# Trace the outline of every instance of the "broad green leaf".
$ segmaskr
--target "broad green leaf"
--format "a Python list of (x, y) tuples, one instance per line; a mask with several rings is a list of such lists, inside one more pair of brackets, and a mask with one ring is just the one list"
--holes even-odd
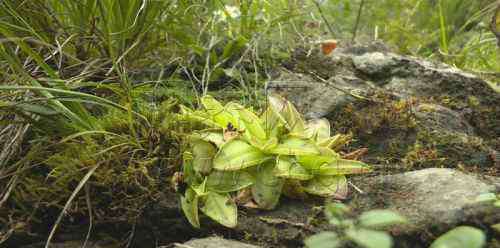
[(181, 118), (189, 121), (196, 122), (203, 124), (209, 127), (218, 128), (222, 128), (225, 127), (218, 124), (209, 117), (209, 116), (202, 112), (198, 111), (194, 111), (182, 105), (180, 105)]
[(231, 111), (232, 108), (226, 108), (219, 102), (212, 97), (207, 95), (201, 98), (201, 102), (205, 109), (209, 113), (209, 118), (222, 127), (226, 128), (230, 122), (235, 128), (240, 128), (240, 124), (239, 119), (237, 115), (234, 111)]
[(304, 242), (307, 248), (335, 248), (340, 246), (341, 242), (337, 234), (333, 232), (327, 231), (325, 231), (318, 234), (308, 237)]
[(193, 162), (192, 160), (194, 170), (204, 175), (209, 174), (212, 169), (212, 162), (215, 155), (217, 151), (215, 147), (211, 143), (201, 140), (196, 140), (192, 142), (192, 146)]
[(323, 147), (328, 147), (332, 149), (333, 150), (337, 150), (347, 143), (352, 139), (352, 136), (350, 135), (337, 134), (337, 135), (331, 137), (327, 139), (320, 142), (319, 145)]
[(407, 222), (406, 218), (395, 212), (390, 210), (373, 210), (367, 211), (362, 213), (358, 220), (360, 225), (364, 227), (371, 228), (382, 228), (393, 225), (403, 224)]
[(283, 156), (279, 156), (276, 162), (276, 166), (274, 170), (274, 175), (278, 177), (282, 177), (291, 179), (302, 180), (307, 180), (311, 179), (314, 175), (309, 174), (306, 169), (305, 169), (292, 158), (290, 157)]
[(277, 137), (280, 127), (283, 125), (284, 121), (281, 117), (272, 110), (271, 106), (269, 106), (264, 113), (262, 113), (260, 117), (262, 125), (268, 137)]
[(288, 127), (290, 131), (290, 133), (300, 135), (304, 135), (305, 129), (305, 122), (302, 117), (300, 113), (297, 110), (292, 104), (291, 102), (287, 102), (287, 110), (285, 113), (285, 118), (287, 121)]
[(218, 170), (225, 170), (229, 171), (234, 170), (238, 170), (252, 166), (260, 164), (270, 158), (270, 156), (266, 155), (258, 149), (241, 140), (235, 139), (230, 141), (223, 145), (221, 149), (215, 157), (214, 162), (214, 168)]
[(280, 96), (276, 94), (270, 94), (268, 97), (268, 103), (270, 107), (274, 114), (278, 116), (285, 124), (285, 125), (290, 132), (299, 135), (303, 135), (305, 128), (305, 124), (300, 114), (292, 104)]
[(201, 209), (202, 212), (209, 217), (219, 223), (227, 227), (232, 228), (236, 227), (237, 223), (237, 207), (235, 203), (228, 194), (220, 194), (213, 192), (209, 192), (206, 197), (204, 205)]
[(244, 109), (244, 108), (239, 110), (239, 115), (240, 119), (244, 124), (245, 129), (251, 136), (261, 140), (265, 140), (266, 138), (266, 133), (263, 126), (261, 124), (259, 117), (252, 112), (247, 109)]
[(325, 215), (326, 215), (328, 219), (337, 218), (341, 218), (343, 217), (350, 212), (351, 212), (351, 209), (346, 205), (342, 203), (338, 203), (334, 202), (335, 203), (330, 203), (326, 205), (325, 210)]
[(220, 147), (225, 143), (224, 139), (223, 134), (222, 132), (205, 131), (203, 132), (195, 132), (189, 136), (191, 137), (189, 138), (196, 139), (200, 139), (214, 144), (218, 147)]
[(273, 154), (288, 155), (315, 155), (320, 153), (317, 147), (313, 144), (307, 140), (295, 137), (289, 137), (281, 142), (274, 148), (268, 151)]
[(364, 229), (350, 229), (346, 231), (346, 236), (351, 240), (360, 246), (366, 248), (392, 248), (392, 238), (387, 232)]
[(194, 191), (190, 188), (188, 188), (185, 193), (185, 196), (181, 196), (181, 207), (186, 217), (191, 224), (192, 225), (197, 228), (200, 228), (199, 218), (198, 211), (198, 197)]
[(312, 174), (325, 175), (335, 175), (356, 174), (367, 173), (371, 171), (371, 168), (363, 162), (351, 160), (341, 159), (334, 159), (333, 161), (327, 164), (323, 164), (316, 170), (312, 170)]
[(274, 163), (267, 163), (254, 169), (257, 171), (255, 175), (256, 181), (252, 186), (252, 194), (255, 201), (260, 208), (265, 209), (272, 209), (278, 204), (284, 182), (284, 179), (274, 176), (273, 171), (274, 167)]
[(309, 121), (306, 125), (305, 134), (307, 138), (313, 138), (316, 142), (321, 144), (321, 142), (328, 140), (330, 137), (330, 124), (328, 120), (324, 119), (314, 119), (316, 120)]
[(304, 187), (304, 191), (311, 194), (327, 197), (334, 197), (338, 199), (345, 199), (348, 193), (348, 186), (346, 177), (342, 175), (338, 176), (317, 176), (307, 182), (307, 183)]
[(471, 248), (479, 248), (484, 247), (486, 241), (486, 237), (484, 233), (479, 229), (473, 227), (465, 226), (459, 226), (449, 231), (441, 236), (437, 239), (431, 244), (430, 248), (460, 248), (464, 247)]
[(315, 155), (300, 155), (302, 156), (297, 156), (297, 161), (305, 168), (309, 170), (315, 171), (317, 170), (324, 165), (328, 165), (328, 164), (333, 162), (336, 158), (331, 156)]
[(247, 187), (253, 184), (255, 180), (248, 172), (244, 171), (213, 171), (207, 178), (207, 190), (220, 193), (233, 192)]

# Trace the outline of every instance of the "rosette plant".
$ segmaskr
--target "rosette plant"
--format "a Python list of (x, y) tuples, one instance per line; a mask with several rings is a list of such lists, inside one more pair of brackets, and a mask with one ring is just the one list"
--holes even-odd
[(278, 95), (270, 95), (267, 108), (259, 115), (252, 110), (234, 102), (229, 102), (225, 106), (210, 96), (201, 97), (202, 110), (193, 110), (181, 105), (181, 119), (195, 125), (199, 129), (185, 136), (186, 149), (183, 154), (184, 163), (182, 173), (183, 182), (186, 186), (181, 195), (181, 208), (189, 221), (194, 227), (199, 227), (199, 210), (212, 219), (227, 227), (235, 227), (237, 223), (237, 203), (251, 207), (266, 209), (272, 209), (277, 205), (282, 191), (291, 194), (311, 194), (326, 197), (344, 198), (348, 190), (346, 174), (365, 173), (370, 171), (369, 166), (359, 161), (343, 159), (335, 150), (349, 140), (349, 136), (341, 135), (330, 136), (330, 123), (323, 118), (306, 122), (292, 104)]

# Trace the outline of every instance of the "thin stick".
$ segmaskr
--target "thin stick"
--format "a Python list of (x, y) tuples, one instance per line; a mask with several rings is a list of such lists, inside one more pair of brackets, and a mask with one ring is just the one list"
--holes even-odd
[(355, 41), (357, 32), (361, 17), (362, 11), (365, 1), (366, 0), (361, 0), (360, 6), (359, 7), (357, 16), (355, 26), (353, 30), (352, 42), (354, 43)]
[(90, 199), (89, 185), (85, 185), (85, 187), (86, 201), (89, 214), (89, 226), (87, 234), (84, 242), (82, 246), (82, 248), (86, 248), (87, 243), (90, 238), (91, 233), (93, 226), (93, 220), (92, 207)]
[(495, 10), (494, 11), (490, 25), (490, 29), (497, 39), (497, 44), (500, 49), (500, 30), (497, 29), (497, 19), (499, 18), (500, 12), (500, 0), (498, 1), (497, 2), (497, 6)]
[(325, 23), (331, 35), (334, 35), (334, 31), (332, 26), (331, 26), (323, 12), (321, 7), (319, 3), (315, 0), (312, 0), (312, 1), (315, 5), (317, 7), (318, 11), (319, 12), (321, 17)]
[(66, 203), (63, 209), (57, 219), (50, 233), (45, 245), (45, 248), (49, 248), (50, 247), (50, 243), (55, 233), (57, 228), (62, 220), (63, 217), (68, 209), (71, 205), (72, 202), (77, 195), (89, 179), (99, 166), (100, 165), (95, 165), (97, 166), (92, 167), (82, 179), (79, 183)]

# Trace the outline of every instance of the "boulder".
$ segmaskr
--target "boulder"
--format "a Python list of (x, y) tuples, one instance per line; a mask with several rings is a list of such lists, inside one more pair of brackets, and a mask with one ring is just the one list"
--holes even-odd
[(174, 247), (179, 248), (258, 248), (259, 246), (252, 245), (244, 243), (238, 241), (230, 240), (218, 237), (207, 237), (209, 238), (194, 239), (189, 241), (182, 244), (175, 244)]
[(491, 203), (484, 206), (475, 201), (478, 196), (485, 193), (496, 192), (500, 189), (500, 178), (483, 179), (476, 175), (468, 174), (453, 169), (439, 168), (431, 168), (398, 174), (377, 176), (363, 179), (355, 183), (363, 190), (365, 194), (358, 194), (348, 203), (359, 212), (376, 208), (389, 209), (395, 211), (408, 218), (410, 224), (392, 231), (396, 234), (419, 234), (423, 240), (430, 241), (437, 235), (455, 226), (462, 224), (479, 224), (485, 226), (500, 222), (500, 208), (493, 207)]
[(279, 78), (268, 83), (268, 91), (280, 94), (291, 100), (308, 119), (327, 117), (331, 122), (333, 131), (343, 133), (353, 133), (355, 140), (351, 145), (352, 149), (367, 147), (369, 151), (365, 159), (370, 163), (387, 163), (401, 165), (400, 169), (438, 167), (456, 167), (464, 166), (484, 169), (494, 167), (500, 169), (497, 152), (500, 148), (500, 125), (498, 125), (500, 114), (500, 94), (494, 91), (487, 82), (472, 74), (467, 73), (445, 64), (403, 55), (392, 53), (380, 43), (340, 47), (327, 57), (319, 52), (308, 52), (298, 49)]

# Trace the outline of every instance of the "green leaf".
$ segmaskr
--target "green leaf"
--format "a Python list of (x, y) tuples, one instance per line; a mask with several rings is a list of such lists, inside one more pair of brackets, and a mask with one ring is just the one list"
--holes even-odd
[(305, 125), (304, 121), (301, 116), (293, 105), (289, 102), (280, 96), (276, 94), (270, 94), (268, 97), (268, 103), (271, 109), (275, 115), (279, 117), (279, 119), (285, 123), (285, 125), (290, 132), (299, 135), (304, 135)]
[(388, 248), (392, 247), (392, 237), (386, 233), (381, 231), (377, 231), (365, 229), (350, 229), (346, 231), (346, 236), (351, 240), (360, 246), (366, 248)]
[(269, 106), (264, 113), (262, 113), (260, 117), (264, 130), (265, 130), (268, 137), (277, 137), (280, 129), (283, 127), (284, 120), (277, 114), (274, 112), (271, 106)]
[(252, 166), (260, 164), (270, 158), (258, 149), (241, 140), (235, 139), (230, 141), (223, 145), (221, 149), (215, 157), (214, 162), (214, 168), (218, 170), (238, 170)]
[(338, 176), (317, 176), (307, 182), (308, 183), (304, 186), (304, 190), (308, 193), (325, 197), (334, 197), (338, 199), (345, 199), (347, 195), (348, 191), (348, 186), (346, 177), (342, 175)]
[(297, 161), (304, 167), (308, 169), (313, 171), (317, 170), (324, 165), (327, 165), (335, 160), (336, 158), (331, 156), (315, 155), (300, 155), (302, 156), (297, 156)]
[(304, 242), (307, 248), (335, 248), (340, 246), (341, 242), (337, 234), (333, 232), (327, 231), (325, 231), (318, 234), (308, 237)]
[(273, 154), (288, 155), (313, 155), (318, 154), (320, 153), (316, 146), (307, 140), (295, 137), (290, 137), (284, 140), (275, 147), (274, 148), (269, 150), (269, 152)]
[(499, 235), (500, 233), (500, 223), (496, 223), (498, 224), (491, 225), (491, 228), (496, 231)]
[(213, 145), (208, 142), (200, 140), (192, 141), (193, 166), (194, 170), (204, 175), (209, 174), (212, 169), (212, 161), (216, 153), (216, 149)]
[(234, 104), (229, 104), (225, 107), (211, 96), (208, 95), (201, 98), (201, 102), (205, 109), (208, 113), (210, 119), (216, 123), (221, 127), (226, 128), (230, 122), (235, 128), (240, 128), (239, 118), (233, 108), (235, 107)]
[(224, 139), (223, 134), (222, 132), (218, 132), (207, 131), (203, 132), (195, 132), (192, 134), (190, 136), (191, 139), (200, 139), (214, 144), (218, 147), (220, 147), (225, 143)]
[(336, 135), (331, 137), (327, 139), (320, 142), (319, 145), (323, 147), (326, 147), (336, 150), (340, 148), (347, 143), (352, 139), (352, 136), (350, 135), (346, 135), (338, 134)]
[(181, 119), (182, 119), (203, 124), (209, 127), (218, 128), (225, 128), (214, 121), (205, 113), (198, 111), (194, 111), (182, 105), (180, 105), (180, 109), (181, 115), (180, 114)]
[(459, 226), (449, 231), (441, 236), (437, 239), (431, 244), (430, 248), (460, 248), (464, 247), (471, 248), (480, 248), (484, 246), (486, 241), (485, 234), (479, 229), (473, 227), (465, 226)]
[(333, 161), (327, 164), (323, 164), (316, 170), (312, 170), (312, 174), (327, 175), (335, 175), (356, 174), (367, 173), (371, 171), (371, 168), (363, 162), (351, 160), (341, 159), (334, 159)]
[(393, 225), (403, 224), (407, 222), (406, 218), (397, 213), (393, 211), (387, 210), (373, 210), (367, 211), (362, 213), (358, 220), (361, 226), (369, 228), (382, 228)]
[(199, 218), (198, 211), (198, 197), (194, 191), (190, 188), (188, 188), (185, 193), (185, 196), (181, 196), (181, 207), (186, 217), (191, 224), (192, 225), (197, 228), (200, 228)]
[(330, 137), (330, 124), (328, 120), (324, 119), (314, 119), (316, 120), (309, 121), (306, 125), (305, 133), (307, 138), (312, 138), (318, 143), (320, 143), (329, 139)]
[(228, 194), (220, 194), (213, 192), (209, 192), (206, 197), (204, 205), (201, 209), (203, 213), (215, 221), (226, 227), (232, 228), (236, 227), (237, 223), (237, 207), (235, 203)]
[(261, 140), (265, 140), (267, 135), (262, 125), (261, 126), (261, 121), (257, 115), (247, 109), (244, 109), (244, 108), (239, 110), (239, 115), (240, 119), (244, 124), (244, 126), (246, 130), (251, 136)]
[(253, 184), (255, 180), (248, 172), (244, 171), (214, 171), (208, 176), (207, 181), (207, 190), (220, 193), (233, 192), (247, 187)]
[(305, 169), (299, 164), (293, 158), (285, 156), (279, 156), (276, 162), (276, 166), (274, 170), (274, 175), (278, 177), (280, 177), (299, 180), (307, 180), (311, 179), (314, 175), (309, 174), (306, 169)]
[(267, 164), (260, 166), (256, 168), (256, 176), (255, 174), (256, 182), (252, 186), (252, 194), (255, 201), (261, 209), (272, 209), (278, 204), (284, 183), (284, 179), (274, 176), (273, 171), (274, 167), (274, 163), (267, 163)]

